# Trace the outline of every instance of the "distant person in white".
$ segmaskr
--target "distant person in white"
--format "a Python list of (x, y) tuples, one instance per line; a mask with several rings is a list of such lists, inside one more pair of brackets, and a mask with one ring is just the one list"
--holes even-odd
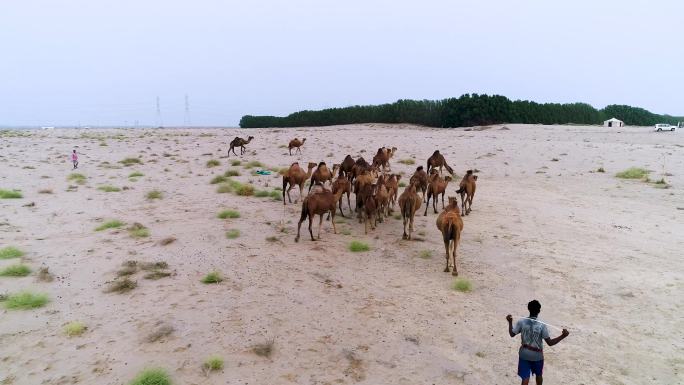
[(525, 385), (529, 384), (529, 380), (532, 373), (536, 376), (536, 385), (542, 385), (543, 381), (542, 375), (544, 358), (543, 355), (543, 339), (550, 346), (555, 345), (569, 335), (568, 329), (563, 329), (561, 335), (552, 339), (549, 334), (546, 324), (538, 320), (537, 317), (541, 309), (541, 305), (537, 300), (533, 300), (528, 303), (529, 318), (520, 318), (513, 327), (511, 314), (506, 316), (509, 326), (509, 334), (512, 338), (521, 333), (521, 345), (519, 352), (518, 374), (522, 380), (521, 385)]

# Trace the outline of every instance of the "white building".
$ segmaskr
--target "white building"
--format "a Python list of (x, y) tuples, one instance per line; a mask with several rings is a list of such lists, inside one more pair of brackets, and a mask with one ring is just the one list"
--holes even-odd
[(624, 122), (615, 118), (611, 118), (611, 119), (604, 121), (603, 125), (605, 126), (603, 127), (624, 127)]

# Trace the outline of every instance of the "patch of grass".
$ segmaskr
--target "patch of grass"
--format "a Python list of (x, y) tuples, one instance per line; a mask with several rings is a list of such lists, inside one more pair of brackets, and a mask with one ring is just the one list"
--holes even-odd
[(144, 275), (143, 279), (156, 280), (163, 278), (168, 277), (172, 274), (170, 272), (158, 270), (159, 271), (153, 271)]
[(220, 212), (219, 212), (217, 216), (218, 218), (223, 219), (231, 218), (232, 219), (239, 218), (241, 214), (237, 211), (233, 210), (224, 210)]
[(230, 165), (233, 166), (239, 166), (241, 165), (241, 161), (239, 160), (231, 160)]
[(227, 170), (224, 174), (225, 177), (232, 177), (239, 176), (241, 175), (239, 171), (237, 170)]
[(82, 185), (86, 183), (87, 178), (85, 175), (78, 173), (71, 173), (67, 178), (68, 181), (72, 181), (77, 184)]
[(415, 164), (415, 160), (410, 158), (406, 158), (408, 159), (403, 159), (398, 161), (399, 163), (407, 165), (411, 165)]
[(257, 168), (263, 168), (264, 166), (264, 164), (258, 161), (251, 161), (242, 166), (246, 169)]
[(35, 293), (28, 291), (22, 291), (17, 293), (8, 295), (4, 302), (4, 308), (11, 310), (25, 310), (42, 307), (50, 301), (47, 295), (42, 293)]
[(140, 373), (131, 381), (129, 385), (172, 385), (170, 377), (165, 370), (157, 368), (151, 369), (146, 369)]
[(220, 283), (223, 279), (218, 271), (212, 271), (202, 278), (201, 282), (207, 284), (216, 283)]
[(253, 186), (249, 184), (240, 184), (235, 190), (236, 194), (240, 196), (250, 196), (254, 195), (255, 191), (254, 186)]
[(452, 288), (457, 291), (462, 292), (470, 292), (472, 289), (472, 285), (470, 281), (464, 278), (457, 278), (454, 282)]
[(206, 162), (206, 167), (209, 168), (220, 166), (220, 164), (221, 164), (219, 160), (211, 159)]
[(224, 365), (224, 361), (223, 358), (217, 355), (212, 355), (206, 359), (203, 365), (203, 368), (208, 371), (215, 371), (223, 369)]
[(31, 270), (28, 266), (20, 264), (16, 264), (8, 266), (0, 271), (0, 276), (21, 277), (26, 276), (30, 274)]
[(661, 179), (653, 183), (660, 185), (666, 185), (667, 183), (664, 178), (661, 178)]
[(118, 228), (124, 225), (124, 223), (118, 220), (112, 220), (106, 222), (99, 226), (95, 228), (95, 231), (102, 231), (108, 229), (114, 228)]
[(601, 173), (605, 173), (605, 169), (603, 167), (599, 167), (601, 168), (598, 168), (596, 172)]
[(84, 323), (76, 321), (72, 321), (72, 322), (67, 323), (64, 328), (64, 333), (69, 337), (70, 337), (78, 336), (84, 333), (87, 329), (86, 325)]
[(118, 162), (126, 166), (130, 166), (136, 164), (142, 164), (142, 161), (138, 158), (128, 157)]
[(24, 252), (19, 249), (15, 247), (9, 246), (0, 249), (0, 259), (7, 259), (18, 258), (24, 255)]
[(257, 344), (252, 347), (252, 351), (257, 355), (261, 357), (265, 357), (267, 358), (271, 356), (273, 352), (274, 344), (274, 340), (271, 340), (264, 343)]
[(114, 281), (109, 284), (109, 285), (105, 290), (106, 293), (113, 293), (111, 292), (120, 293), (125, 293), (131, 291), (137, 287), (137, 282), (132, 280), (128, 278), (123, 279)]
[(272, 190), (269, 194), (269, 195), (273, 200), (277, 200), (278, 201), (282, 199), (282, 191), (274, 190)]
[(132, 173), (127, 177), (132, 178), (140, 177), (144, 176), (144, 174), (138, 171), (136, 171)]
[(370, 250), (370, 248), (368, 244), (358, 241), (353, 241), (349, 244), (348, 249), (352, 252), (365, 252)]
[(402, 220), (402, 218), (401, 214), (395, 214), (394, 213), (393, 218), (397, 220)]
[(178, 239), (172, 236), (171, 237), (167, 237), (163, 239), (158, 242), (159, 245), (164, 246), (168, 245), (176, 241)]
[(148, 228), (141, 224), (136, 222), (131, 226), (128, 229), (130, 235), (135, 238), (142, 238), (147, 237), (150, 235), (149, 230)]
[(266, 241), (272, 243), (279, 241), (279, 238), (275, 236), (270, 236), (266, 238)]
[(98, 190), (106, 192), (117, 192), (121, 191), (121, 189), (117, 187), (109, 185), (104, 185), (99, 187), (98, 186)]
[(163, 198), (163, 195), (161, 191), (156, 190), (152, 190), (146, 194), (146, 197), (148, 200), (161, 199)]
[(53, 275), (49, 272), (49, 268), (47, 267), (41, 267), (38, 272), (37, 277), (38, 280), (42, 282), (52, 282), (54, 279)]
[(346, 235), (351, 235), (351, 230), (347, 228), (346, 228), (341, 231), (341, 234)]
[(236, 229), (232, 229), (226, 232), (226, 237), (229, 239), (234, 239), (239, 237), (240, 235), (240, 231)]
[(210, 184), (217, 184), (226, 182), (228, 179), (227, 177), (222, 175), (219, 175), (215, 177), (210, 181)]
[(0, 199), (18, 199), (23, 197), (22, 193), (20, 191), (16, 190), (10, 190), (0, 189)]
[(419, 252), (419, 257), (423, 259), (430, 259), (432, 256), (432, 251), (430, 250), (423, 250)]
[(42, 189), (37, 192), (40, 194), (53, 194), (53, 190), (51, 189)]
[(259, 190), (254, 193), (255, 198), (256, 197), (261, 198), (268, 197), (270, 196), (270, 192), (265, 190)]
[(158, 261), (156, 262), (143, 263), (139, 265), (142, 270), (149, 270), (164, 269), (168, 269), (169, 266), (167, 262), (163, 261)]
[(162, 323), (157, 325), (156, 329), (151, 332), (145, 338), (146, 342), (151, 343), (158, 341), (163, 338), (170, 335), (175, 331), (174, 327), (168, 324), (162, 322)]
[(642, 179), (647, 177), (649, 173), (649, 171), (642, 168), (633, 167), (628, 169), (621, 172), (619, 172), (615, 175), (617, 178), (626, 179)]
[(217, 193), (231, 193), (233, 190), (232, 186), (228, 183), (221, 183), (217, 188)]
[(403, 182), (399, 182), (398, 187), (406, 187), (407, 185), (406, 183), (402, 181)]
[(137, 263), (136, 265), (135, 261), (130, 261), (134, 263), (125, 263), (123, 268), (117, 271), (117, 276), (120, 277), (125, 276), (129, 276), (135, 274), (138, 270)]

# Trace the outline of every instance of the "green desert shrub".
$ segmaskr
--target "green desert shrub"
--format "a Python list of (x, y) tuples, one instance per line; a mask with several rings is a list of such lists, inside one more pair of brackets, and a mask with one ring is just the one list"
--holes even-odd
[(17, 248), (12, 246), (8, 246), (1, 249), (0, 250), (0, 259), (7, 259), (18, 258), (24, 255), (24, 252)]
[(23, 197), (22, 193), (20, 191), (16, 190), (12, 190), (0, 189), (0, 199), (18, 199)]
[(218, 271), (212, 271), (202, 278), (201, 282), (206, 284), (217, 283), (221, 282), (223, 279)]
[(218, 160), (212, 159), (206, 162), (206, 167), (210, 168), (219, 166), (220, 165), (220, 161)]
[(104, 185), (99, 187), (98, 186), (98, 190), (106, 192), (117, 192), (121, 191), (121, 189), (117, 187), (109, 185)]
[(4, 302), (4, 308), (12, 310), (24, 310), (42, 307), (50, 301), (47, 295), (43, 293), (34, 293), (30, 291), (22, 291), (17, 293), (11, 294), (7, 296)]
[(226, 177), (232, 177), (239, 176), (241, 175), (239, 171), (237, 170), (229, 170), (224, 173), (225, 178)]
[(239, 160), (232, 160), (230, 163), (231, 166), (239, 166), (241, 165), (241, 161)]
[(138, 374), (130, 383), (129, 385), (172, 385), (170, 377), (165, 370), (157, 368), (153, 368), (151, 369), (146, 369)]
[(410, 158), (405, 159), (399, 160), (399, 163), (407, 165), (411, 165), (415, 164), (415, 160)]
[(71, 173), (67, 178), (68, 181), (71, 181), (77, 184), (81, 185), (85, 183), (87, 178), (85, 175), (78, 173)]
[(64, 333), (69, 337), (70, 337), (78, 336), (84, 333), (87, 329), (86, 325), (84, 323), (76, 321), (72, 321), (72, 322), (67, 323), (64, 328)]
[(229, 239), (234, 239), (239, 237), (240, 235), (240, 231), (236, 229), (232, 229), (226, 232), (226, 237)]
[(453, 286), (452, 286), (454, 290), (461, 292), (470, 292), (472, 289), (472, 285), (470, 281), (464, 278), (458, 278), (454, 281)]
[(270, 196), (270, 192), (265, 190), (259, 190), (254, 193), (255, 198), (256, 197), (261, 198), (268, 197)]
[(146, 198), (149, 200), (160, 199), (162, 199), (163, 195), (161, 191), (156, 190), (152, 190), (146, 194)]
[(604, 167), (601, 167), (597, 169), (597, 172), (600, 173), (605, 173), (605, 171)]
[(118, 162), (126, 166), (130, 166), (136, 164), (142, 164), (141, 160), (138, 158), (128, 157)]
[(137, 287), (137, 282), (132, 280), (128, 278), (120, 279), (111, 282), (105, 290), (106, 293), (124, 293), (132, 290)]
[(0, 276), (21, 277), (26, 276), (30, 274), (31, 270), (28, 266), (20, 264), (15, 264), (6, 267), (0, 271)]
[(110, 220), (95, 228), (95, 231), (102, 231), (108, 229), (114, 228), (118, 228), (124, 225), (124, 223), (118, 220)]
[(649, 173), (649, 171), (642, 168), (633, 167), (620, 172), (619, 172), (615, 175), (617, 178), (626, 179), (643, 179), (647, 177)]
[(243, 166), (245, 169), (258, 168), (264, 167), (263, 163), (262, 163), (258, 161), (250, 161)]
[(134, 223), (133, 225), (128, 228), (129, 233), (132, 237), (137, 238), (142, 238), (150, 236), (149, 229), (145, 227), (145, 226), (139, 223)]
[(144, 174), (138, 171), (136, 171), (132, 173), (127, 177), (132, 178), (140, 177), (144, 176)]
[(232, 186), (228, 183), (221, 183), (217, 188), (217, 193), (231, 193), (233, 190)]
[(399, 182), (398, 187), (406, 187), (407, 185), (406, 183), (402, 181), (403, 182)]
[(369, 251), (370, 249), (369, 245), (365, 243), (358, 241), (352, 241), (349, 245), (348, 247), (350, 251), (355, 252), (362, 252)]
[(231, 218), (232, 219), (239, 218), (241, 214), (237, 211), (233, 210), (224, 210), (220, 212), (219, 212), (217, 216), (218, 218), (223, 219)]
[(419, 253), (419, 257), (423, 259), (428, 259), (432, 257), (432, 251), (430, 250), (423, 250)]
[(224, 365), (224, 361), (223, 358), (217, 355), (212, 355), (206, 359), (203, 365), (204, 369), (210, 371), (217, 371), (223, 369)]
[(228, 179), (227, 177), (222, 175), (219, 175), (215, 177), (210, 181), (210, 184), (217, 184), (226, 182)]
[(250, 196), (254, 195), (255, 191), (254, 187), (250, 184), (241, 184), (235, 189), (235, 193), (240, 196)]

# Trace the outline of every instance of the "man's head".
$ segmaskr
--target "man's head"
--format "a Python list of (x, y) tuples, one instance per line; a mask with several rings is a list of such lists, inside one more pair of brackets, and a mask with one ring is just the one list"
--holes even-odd
[(527, 307), (531, 316), (537, 316), (541, 310), (541, 306), (540, 302), (536, 300), (533, 300), (529, 302)]

